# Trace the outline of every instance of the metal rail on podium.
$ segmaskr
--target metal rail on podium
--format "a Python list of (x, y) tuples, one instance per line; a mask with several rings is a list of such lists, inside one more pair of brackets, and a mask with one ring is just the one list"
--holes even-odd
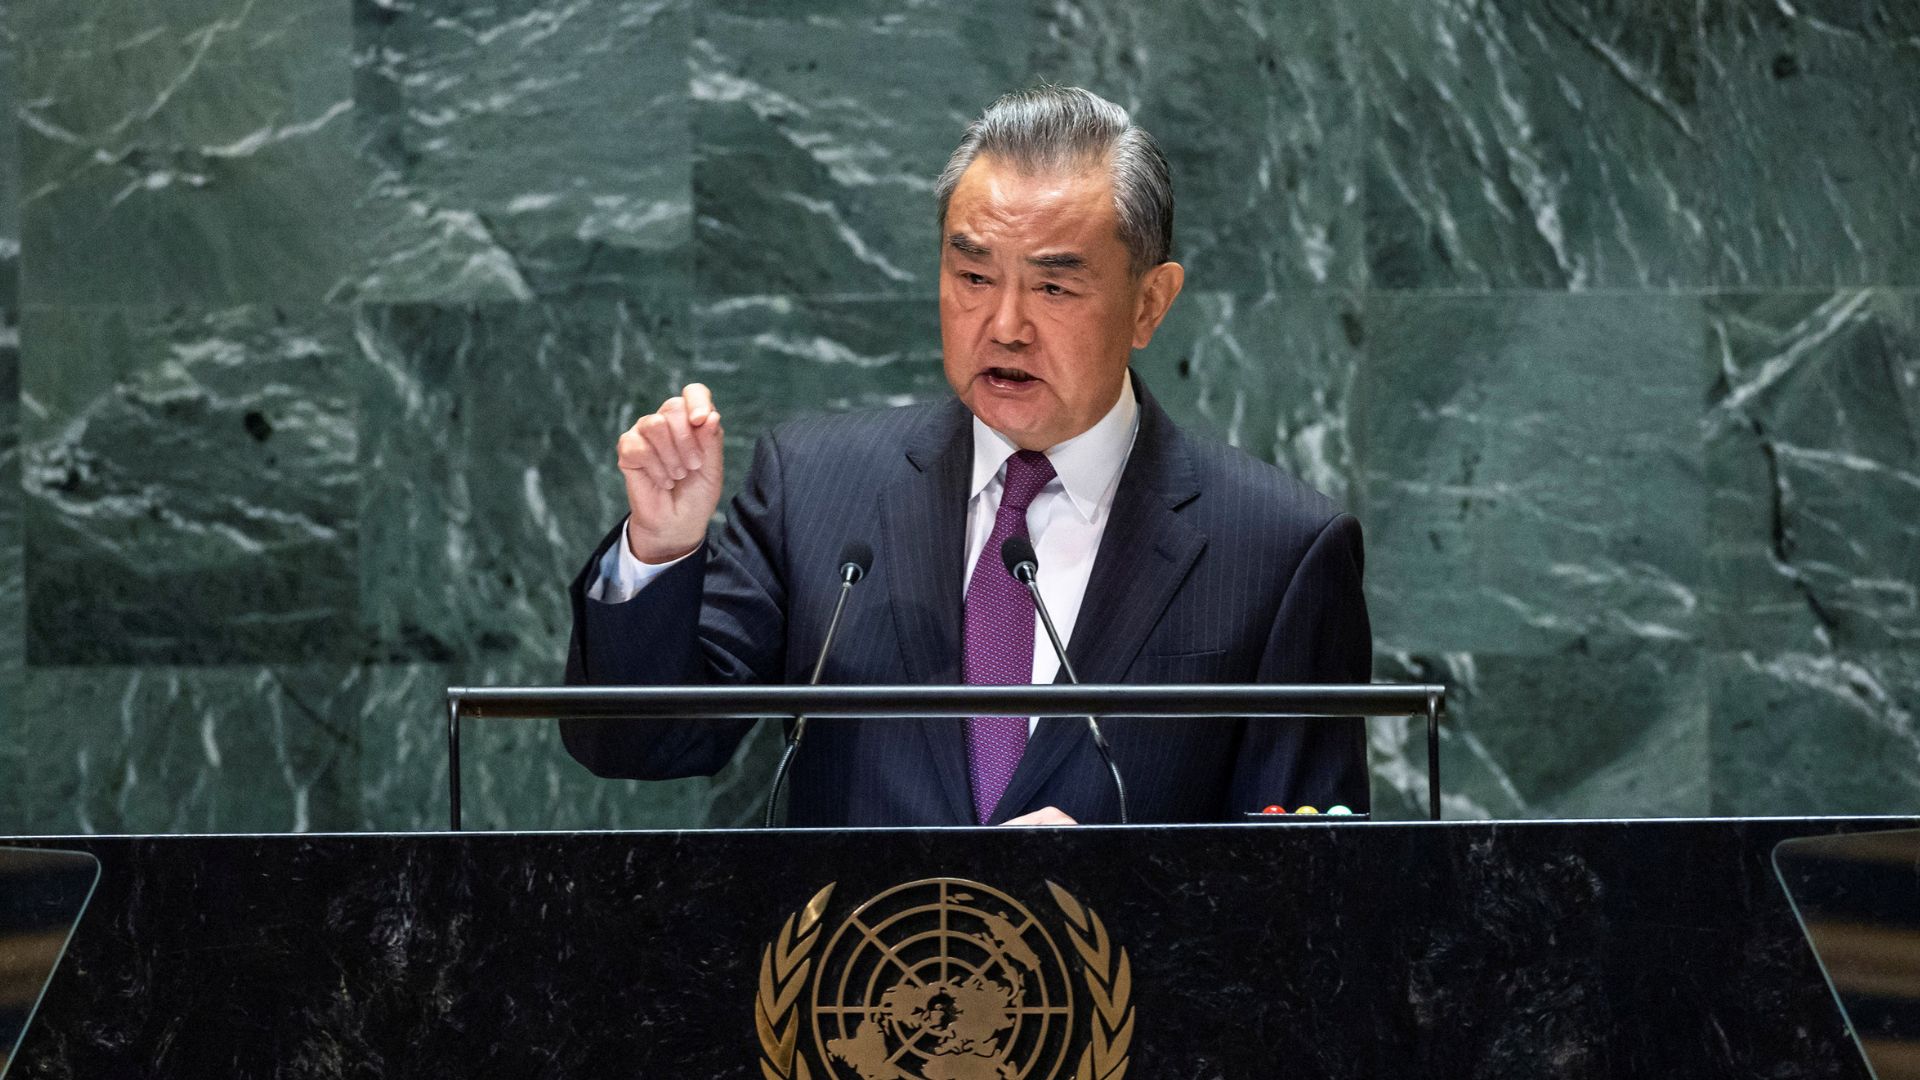
[(818, 686), (758, 685), (647, 687), (581, 686), (551, 687), (450, 687), (447, 692), (450, 817), (453, 831), (462, 829), (460, 747), (462, 720), (473, 718), (529, 720), (622, 719), (638, 723), (683, 720), (813, 717), (897, 719), (982, 716), (1209, 717), (1287, 718), (1310, 722), (1318, 718), (1412, 717), (1426, 722), (1429, 818), (1440, 820), (1440, 775), (1438, 729), (1445, 705), (1445, 686), (1421, 684), (1289, 685), (1245, 684), (1193, 685), (1047, 685), (1005, 686)]

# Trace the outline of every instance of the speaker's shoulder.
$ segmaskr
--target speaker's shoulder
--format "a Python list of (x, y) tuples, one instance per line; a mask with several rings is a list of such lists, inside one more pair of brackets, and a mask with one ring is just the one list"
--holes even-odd
[(1207, 517), (1228, 517), (1248, 527), (1285, 525), (1291, 530), (1317, 531), (1346, 511), (1339, 503), (1283, 466), (1256, 457), (1239, 448), (1212, 439), (1183, 433), (1184, 446), (1194, 466), (1200, 493), (1192, 508)]
[(891, 407), (808, 414), (779, 423), (764, 438), (778, 455), (784, 468), (812, 473), (860, 474), (882, 465), (889, 467), (908, 449), (925, 438), (931, 427), (941, 422), (949, 406), (942, 402), (927, 402)]

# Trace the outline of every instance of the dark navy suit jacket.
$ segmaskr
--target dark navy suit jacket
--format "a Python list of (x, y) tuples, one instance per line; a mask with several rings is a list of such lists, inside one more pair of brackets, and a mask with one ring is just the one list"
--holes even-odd
[[(821, 681), (830, 684), (953, 684), (961, 682), (964, 528), (972, 455), (970, 412), (955, 398), (942, 403), (794, 420), (763, 438), (723, 529), (698, 554), (670, 568), (625, 604), (605, 604), (585, 596), (616, 528), (572, 585), (574, 620), (567, 674), (569, 683), (652, 685), (806, 681), (839, 588), (837, 569), (846, 542), (862, 539), (876, 550), (870, 573), (853, 594)], [(1190, 437), (1175, 426), (1137, 380), (1140, 424), (1069, 644), (1069, 657), (1087, 683), (1368, 682), (1372, 640), (1361, 587), (1362, 543), (1357, 520), (1293, 477), (1227, 446)], [(1128, 787), (1131, 818), (1140, 822), (1223, 821), (1270, 804), (1368, 807), (1364, 728), (1359, 720), (1115, 719), (1102, 723)], [(974, 825), (962, 720), (816, 720), (792, 766), (789, 822), (804, 826)], [(635, 723), (572, 721), (561, 724), (567, 750), (598, 775), (658, 779), (713, 773), (727, 763), (752, 722)], [(1083, 823), (1117, 820), (1117, 800), (1082, 720), (1042, 719), (991, 823), (1054, 804)]]

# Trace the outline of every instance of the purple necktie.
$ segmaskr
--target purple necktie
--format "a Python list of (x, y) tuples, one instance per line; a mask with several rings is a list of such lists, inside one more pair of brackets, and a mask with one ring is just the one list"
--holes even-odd
[[(992, 531), (976, 563), (965, 598), (963, 663), (965, 682), (970, 685), (1024, 685), (1032, 682), (1036, 612), (1025, 587), (1007, 572), (999, 550), (1009, 535), (1027, 535), (1026, 512), (1035, 495), (1056, 475), (1051, 463), (1040, 452), (1021, 450), (1006, 462), (1004, 490)], [(1029, 721), (1024, 717), (972, 717), (966, 722), (969, 768), (976, 818), (983, 824), (991, 817), (1026, 747)]]

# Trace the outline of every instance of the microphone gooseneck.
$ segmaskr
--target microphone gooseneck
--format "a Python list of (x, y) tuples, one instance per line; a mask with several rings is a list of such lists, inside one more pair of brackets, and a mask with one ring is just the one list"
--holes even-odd
[[(1037, 584), (1037, 556), (1029, 538), (1016, 533), (1006, 538), (1001, 547), (1001, 558), (1010, 575), (1026, 586), (1050, 643), (1069, 682), (1078, 685), (1080, 681), (1072, 666)], [(1096, 718), (1090, 714), (1085, 717), (1092, 740), (1113, 781), (1119, 808), (1120, 824), (1129, 824), (1124, 781)]]
[[(874, 553), (868, 544), (859, 540), (850, 540), (842, 549), (839, 568), (840, 590), (807, 685), (817, 685), (822, 677), (824, 666), (853, 586), (863, 579), (871, 568)], [(763, 823), (765, 827), (773, 828), (779, 795), (792, 762), (806, 730), (807, 716), (801, 715), (796, 718), (777, 768), (764, 810)]]

